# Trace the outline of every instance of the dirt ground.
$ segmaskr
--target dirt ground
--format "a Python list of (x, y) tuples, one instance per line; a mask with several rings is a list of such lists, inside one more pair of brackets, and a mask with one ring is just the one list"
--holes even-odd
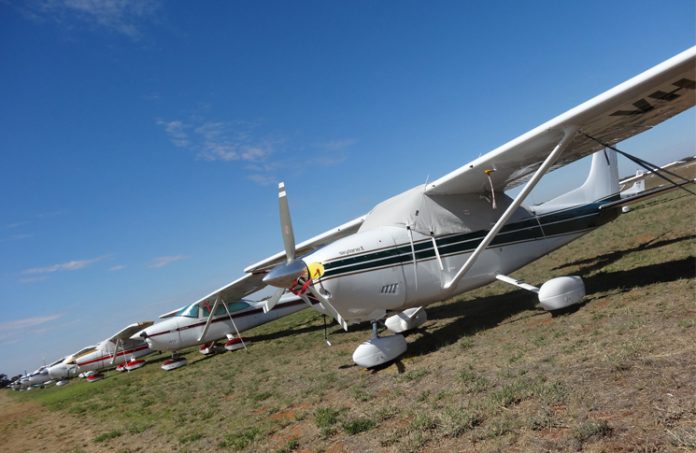
[(112, 451), (112, 447), (101, 449), (93, 445), (92, 440), (96, 435), (78, 419), (68, 414), (52, 411), (37, 403), (29, 401), (20, 402), (10, 397), (9, 391), (0, 391), (0, 450), (7, 452), (69, 451), (73, 449), (79, 450), (86, 447), (91, 451)]

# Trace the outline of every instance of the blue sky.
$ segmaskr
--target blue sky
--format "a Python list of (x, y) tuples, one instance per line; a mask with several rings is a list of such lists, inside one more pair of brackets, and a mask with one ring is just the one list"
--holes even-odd
[[(473, 2), (356, 1), (169, 2), (146, 0), (0, 1), (0, 125), (0, 190), (0, 373), (16, 374), (103, 339), (130, 322), (147, 319), (192, 301), (241, 275), (243, 267), (281, 249), (274, 183), (286, 180), (298, 241), (365, 213), (382, 199), (446, 173), (585, 100), (695, 44), (696, 38), (694, 1)], [(621, 146), (660, 165), (695, 152), (694, 111), (690, 111)], [(531, 198), (540, 201), (581, 182), (587, 162), (550, 176)], [(628, 163), (624, 175), (636, 170)]]

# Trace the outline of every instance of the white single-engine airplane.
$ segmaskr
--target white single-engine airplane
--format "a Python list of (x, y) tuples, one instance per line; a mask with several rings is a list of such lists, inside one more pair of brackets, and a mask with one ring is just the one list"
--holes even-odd
[[(379, 204), (364, 216), (295, 246), (284, 183), (279, 186), (280, 220), (285, 251), (250, 266), (236, 283), (249, 287), (267, 284), (280, 288), (264, 306), (271, 310), (288, 288), (307, 300), (310, 295), (345, 329), (352, 323), (372, 321), (373, 336), (354, 351), (353, 361), (361, 367), (375, 367), (393, 360), (406, 351), (406, 340), (397, 333), (424, 321), (423, 306), (499, 280), (538, 294), (542, 308), (555, 311), (581, 302), (586, 292), (581, 277), (553, 277), (538, 288), (510, 277), (510, 273), (616, 218), (622, 206), (643, 197), (641, 193), (622, 199), (619, 194), (616, 152), (637, 160), (613, 145), (650, 128), (695, 105), (696, 47), (691, 48), (566, 112), (435, 181), (413, 188)], [(540, 205), (526, 207), (521, 204), (545, 173), (594, 153), (590, 173), (583, 186)], [(379, 337), (376, 323), (394, 313), (386, 322), (396, 327), (397, 335)], [(524, 186), (514, 200), (504, 192), (525, 182)]]
[(97, 346), (95, 345), (91, 345), (85, 347), (74, 353), (49, 365), (47, 369), (49, 376), (53, 379), (58, 380), (62, 386), (63, 381), (77, 376), (79, 372), (77, 364), (75, 362), (75, 358), (95, 350)]
[(169, 351), (173, 353), (171, 358), (164, 361), (161, 367), (167, 371), (186, 365), (187, 359), (176, 352), (192, 346), (201, 345), (201, 351), (207, 354), (214, 351), (214, 341), (227, 337), (225, 348), (230, 351), (245, 347), (244, 341), (240, 335), (241, 332), (307, 308), (303, 299), (293, 294), (285, 295), (271, 311), (265, 313), (261, 302), (252, 302), (241, 298), (256, 291), (257, 285), (246, 286), (238, 280), (185, 307), (160, 315), (164, 320), (144, 329), (132, 337), (146, 341), (151, 350)]
[(48, 384), (51, 379), (49, 375), (47, 370), (49, 365), (44, 365), (39, 368), (31, 373), (27, 375), (26, 379), (23, 382), (24, 388), (39, 387), (43, 388), (43, 386)]
[(153, 352), (142, 339), (132, 339), (131, 337), (134, 333), (152, 325), (152, 321), (132, 323), (115, 334), (94, 346), (88, 346), (58, 362), (53, 363), (48, 368), (48, 373), (52, 378), (61, 380), (73, 377), (81, 373), (111, 368), (130, 361), (138, 362), (138, 366), (142, 364), (140, 358)]

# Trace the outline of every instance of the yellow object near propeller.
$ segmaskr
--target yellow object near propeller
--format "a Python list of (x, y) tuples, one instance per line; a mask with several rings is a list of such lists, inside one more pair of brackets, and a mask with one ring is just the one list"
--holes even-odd
[(325, 271), (324, 267), (321, 263), (317, 262), (315, 262), (308, 265), (309, 276), (313, 281), (322, 277)]

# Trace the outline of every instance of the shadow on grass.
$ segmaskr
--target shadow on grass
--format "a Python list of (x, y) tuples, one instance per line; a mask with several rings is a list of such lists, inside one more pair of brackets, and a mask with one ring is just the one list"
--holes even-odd
[[(246, 340), (257, 342), (264, 341), (272, 340), (285, 337), (291, 335), (295, 335), (304, 333), (308, 333), (324, 329), (324, 325), (320, 318), (317, 318), (320, 324), (316, 325), (311, 325), (303, 327), (282, 330), (266, 334), (262, 334), (248, 337), (244, 336), (242, 337)], [(335, 326), (333, 323), (327, 327), (330, 329)]]
[(651, 285), (656, 283), (669, 282), (681, 279), (692, 278), (696, 276), (696, 257), (691, 256), (683, 259), (648, 265), (628, 270), (608, 272), (601, 272), (589, 277), (584, 277), (587, 294), (617, 290)]
[(195, 365), (199, 363), (204, 362), (215, 357), (225, 354), (230, 351), (224, 350), (212, 354), (204, 355), (199, 353), (198, 356), (200, 357), (192, 357), (189, 361), (189, 365)]
[(431, 331), (422, 331), (423, 336), (409, 344), (407, 356), (415, 356), (434, 352), (445, 346), (457, 342), (460, 338), (474, 334), (478, 331), (495, 327), (508, 318), (524, 311), (534, 309), (537, 302), (533, 294), (522, 290), (516, 290), (508, 293), (485, 297), (469, 301), (465, 300), (428, 309), (428, 320), (455, 318), (453, 321), (444, 326)]
[(595, 257), (578, 260), (560, 265), (551, 270), (558, 270), (574, 266), (581, 266), (577, 272), (582, 275), (601, 269), (614, 262), (631, 253), (644, 251), (661, 247), (684, 241), (695, 239), (696, 235), (687, 235), (681, 237), (657, 241), (658, 237), (650, 240), (631, 248), (611, 252), (601, 255)]
[(148, 364), (152, 364), (164, 362), (164, 361), (169, 359), (172, 357), (170, 353), (159, 356), (153, 356), (150, 358), (146, 358)]
[[(517, 290), (508, 293), (481, 298), (471, 301), (460, 301), (428, 309), (428, 318), (432, 320), (436, 319), (457, 318), (444, 326), (428, 332), (423, 331), (423, 336), (410, 343), (406, 356), (416, 356), (433, 352), (443, 347), (456, 342), (461, 338), (475, 333), (480, 330), (495, 327), (508, 318), (523, 311), (534, 309), (537, 301), (535, 296), (523, 290)], [(696, 276), (696, 257), (688, 257), (683, 259), (639, 267), (629, 270), (600, 273), (584, 278), (587, 295), (615, 290), (621, 292), (629, 288), (647, 286), (657, 283), (668, 282)], [(539, 311), (540, 316), (546, 312)]]

